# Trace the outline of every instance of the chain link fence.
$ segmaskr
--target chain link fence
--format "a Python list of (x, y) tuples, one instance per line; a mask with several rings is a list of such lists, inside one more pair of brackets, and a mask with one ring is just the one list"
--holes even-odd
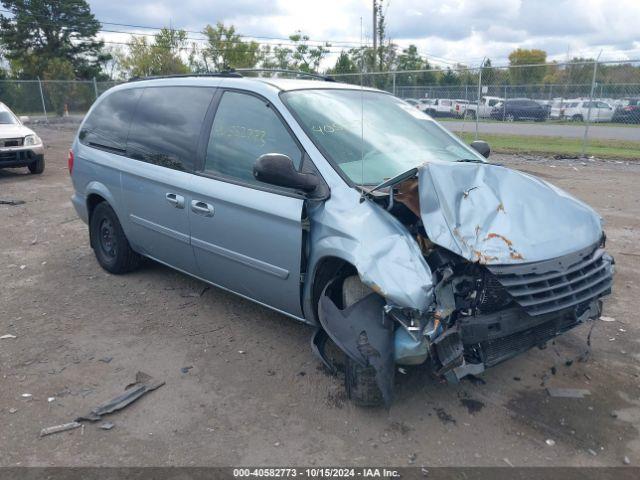
[[(337, 81), (385, 90), (407, 101), (422, 111), (442, 121), (445, 126), (468, 140), (483, 138), (504, 151), (530, 148), (532, 152), (560, 152), (640, 158), (640, 61), (608, 62), (581, 61), (500, 67), (485, 66), (473, 68), (466, 67), (425, 70), (343, 74), (332, 75)], [(0, 80), (0, 101), (6, 104), (17, 114), (29, 116), (33, 122), (80, 121), (98, 96), (119, 82), (39, 80)], [(606, 146), (613, 141), (615, 149)]]

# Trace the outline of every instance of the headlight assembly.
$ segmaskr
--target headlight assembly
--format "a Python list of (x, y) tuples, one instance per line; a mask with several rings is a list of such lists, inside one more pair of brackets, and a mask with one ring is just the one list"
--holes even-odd
[(26, 146), (32, 146), (41, 144), (41, 140), (37, 135), (33, 134), (32, 135), (28, 135), (25, 137), (23, 145)]

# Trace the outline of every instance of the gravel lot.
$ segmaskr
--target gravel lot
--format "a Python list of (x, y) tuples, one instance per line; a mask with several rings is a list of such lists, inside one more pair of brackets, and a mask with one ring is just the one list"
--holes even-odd
[[(309, 350), (311, 328), (152, 262), (133, 274), (115, 277), (100, 269), (89, 246), (87, 228), (76, 216), (69, 200), (72, 190), (66, 167), (66, 156), (74, 131), (69, 125), (57, 128), (36, 128), (46, 143), (47, 168), (43, 176), (31, 176), (23, 169), (0, 171), (0, 198), (25, 200), (23, 206), (0, 205), (0, 335), (13, 334), (18, 338), (0, 340), (0, 465), (85, 465), (435, 465), (622, 465), (626, 455), (632, 465), (640, 464), (640, 355), (638, 301), (640, 297), (640, 163), (566, 160), (497, 156), (492, 160), (541, 176), (596, 207), (606, 220), (609, 250), (618, 261), (614, 295), (607, 300), (604, 313), (615, 322), (596, 321), (589, 356), (582, 361), (590, 326), (581, 326), (542, 350), (533, 350), (484, 373), (481, 382), (442, 383), (420, 368), (398, 376), (397, 398), (390, 411), (358, 409), (345, 400), (341, 378), (326, 375)], [(68, 422), (121, 392), (140, 369), (167, 383), (120, 412), (107, 417), (116, 426), (107, 432), (94, 425), (40, 439), (40, 428)], [(589, 389), (592, 394), (582, 399), (550, 398), (545, 386)]]

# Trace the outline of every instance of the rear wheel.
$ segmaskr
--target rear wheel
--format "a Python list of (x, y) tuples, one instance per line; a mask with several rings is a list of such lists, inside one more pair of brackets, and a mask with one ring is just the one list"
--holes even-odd
[(45, 166), (45, 164), (44, 157), (38, 157), (35, 161), (28, 165), (28, 168), (31, 174), (39, 174), (43, 173)]
[(91, 244), (99, 264), (106, 270), (111, 273), (118, 274), (125, 273), (133, 270), (139, 266), (141, 260), (141, 256), (132, 250), (122, 228), (115, 212), (105, 201), (96, 206), (91, 216), (90, 223), (90, 234)]
[(572, 116), (572, 121), (577, 122), (582, 122), (583, 120), (583, 116), (579, 114)]

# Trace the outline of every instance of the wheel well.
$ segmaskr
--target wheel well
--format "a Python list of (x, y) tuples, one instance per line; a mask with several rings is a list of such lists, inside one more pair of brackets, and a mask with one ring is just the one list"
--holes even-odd
[[(312, 288), (312, 307), (315, 318), (318, 322), (318, 303), (321, 295), (326, 285), (335, 278), (343, 279), (350, 275), (357, 274), (357, 269), (352, 264), (341, 258), (329, 256), (331, 257), (325, 257), (319, 261), (316, 267)], [(342, 302), (342, 298), (333, 298), (334, 302), (339, 306)]]
[(97, 194), (93, 193), (88, 196), (87, 201), (88, 218), (90, 223), (90, 221), (93, 211), (94, 211), (96, 206), (100, 203), (106, 201), (103, 197)]
[[(103, 197), (97, 194), (93, 193), (87, 197), (87, 201), (88, 221), (89, 226), (91, 225), (91, 219), (93, 212), (99, 203), (106, 202), (106, 201)], [(92, 248), (94, 247), (92, 235), (89, 235), (90, 244)], [(89, 227), (89, 231), (92, 229)]]

